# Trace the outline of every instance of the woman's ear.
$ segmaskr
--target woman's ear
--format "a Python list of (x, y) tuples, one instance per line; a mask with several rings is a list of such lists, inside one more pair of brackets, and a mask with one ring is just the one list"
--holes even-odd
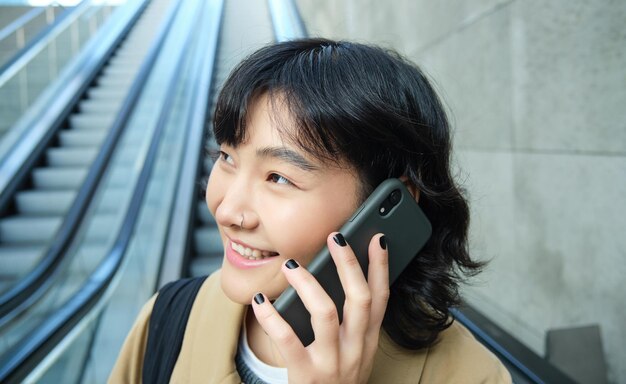
[(414, 198), (416, 202), (419, 202), (420, 192), (418, 188), (414, 185), (408, 177), (403, 175), (404, 176), (399, 177), (399, 180), (402, 181), (405, 186)]

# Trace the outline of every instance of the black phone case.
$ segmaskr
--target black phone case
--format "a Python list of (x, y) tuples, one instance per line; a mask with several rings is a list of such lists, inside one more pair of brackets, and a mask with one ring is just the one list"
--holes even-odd
[[(384, 233), (387, 241), (389, 261), (390, 284), (392, 284), (429, 239), (432, 231), (431, 224), (401, 181), (397, 179), (389, 179), (382, 182), (340, 230), (353, 250), (366, 277), (368, 268), (368, 249), (371, 238), (378, 233)], [(275, 308), (290, 325), (305, 346), (313, 342), (314, 335), (310, 320), (310, 315), (295, 290), (290, 286), (280, 295), (274, 303)], [(342, 322), (345, 295), (334, 262), (326, 246), (311, 262), (307, 268), (316, 278), (332, 299), (337, 307), (339, 318)], [(401, 191), (401, 199), (385, 217), (379, 213), (379, 207), (395, 189)]]

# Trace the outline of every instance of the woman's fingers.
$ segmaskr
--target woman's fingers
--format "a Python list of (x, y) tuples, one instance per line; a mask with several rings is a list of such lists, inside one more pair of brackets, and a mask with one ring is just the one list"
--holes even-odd
[(339, 350), (339, 320), (336, 307), (333, 301), (315, 278), (306, 268), (302, 267), (294, 260), (288, 260), (283, 266), (283, 271), (290, 285), (294, 288), (311, 316), (311, 322), (315, 337), (315, 349), (320, 352), (319, 356), (330, 362), (337, 361)]
[(343, 310), (343, 321), (342, 326), (347, 337), (352, 341), (355, 348), (359, 348), (368, 325), (372, 301), (372, 297), (371, 292), (360, 265), (353, 251), (341, 233), (334, 233), (329, 236), (327, 243), (336, 266), (337, 270), (345, 296), (345, 300)]
[(280, 315), (264, 294), (258, 293), (252, 298), (252, 307), (257, 320), (261, 326), (274, 342), (285, 361), (297, 362), (299, 360), (306, 359), (307, 355), (305, 348), (290, 326)]
[(368, 278), (366, 279), (359, 263), (351, 248), (340, 233), (332, 233), (328, 239), (328, 246), (336, 266), (345, 296), (343, 311), (343, 322), (340, 326), (335, 304), (313, 275), (294, 260), (287, 261), (283, 266), (283, 272), (291, 285), (296, 291), (311, 316), (311, 321), (315, 335), (315, 341), (309, 348), (305, 348), (293, 330), (263, 294), (256, 295), (252, 302), (254, 312), (260, 324), (274, 342), (289, 367), (314, 366), (322, 376), (333, 377), (337, 374), (350, 376), (355, 372), (360, 372), (362, 366), (370, 364), (376, 349), (380, 327), (383, 319), (389, 295), (389, 278), (387, 248), (385, 238), (382, 234), (375, 235), (370, 242), (368, 252), (369, 261)]
[(369, 326), (368, 327), (368, 333), (377, 338), (384, 316), (390, 292), (389, 277), (389, 258), (387, 248), (387, 241), (384, 235), (380, 234), (373, 237), (370, 243), (369, 250), (368, 284), (372, 297), (372, 301)]

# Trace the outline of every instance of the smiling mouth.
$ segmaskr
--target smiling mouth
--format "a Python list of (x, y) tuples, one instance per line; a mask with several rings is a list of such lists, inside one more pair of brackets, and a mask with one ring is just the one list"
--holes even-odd
[(231, 241), (231, 248), (241, 256), (250, 260), (260, 260), (279, 255), (279, 253), (275, 252), (255, 249), (243, 246), (243, 245)]

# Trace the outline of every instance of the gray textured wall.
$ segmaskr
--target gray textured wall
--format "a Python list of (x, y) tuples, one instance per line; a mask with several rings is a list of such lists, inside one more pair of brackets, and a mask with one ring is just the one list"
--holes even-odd
[(372, 0), (298, 0), (298, 4), (311, 35), (371, 42), (395, 48), (420, 65), (434, 80), (450, 110), (455, 128), (456, 161), (459, 176), (468, 189), (472, 208), (471, 246), (475, 257), (492, 259), (489, 269), (464, 291), (467, 299), (541, 355), (545, 354), (545, 333), (550, 329), (599, 323), (612, 382), (626, 382), (626, 353), (626, 278), (626, 22), (626, 1), (539, 0), (476, 0), (456, 1), (402, 0), (391, 2)]

